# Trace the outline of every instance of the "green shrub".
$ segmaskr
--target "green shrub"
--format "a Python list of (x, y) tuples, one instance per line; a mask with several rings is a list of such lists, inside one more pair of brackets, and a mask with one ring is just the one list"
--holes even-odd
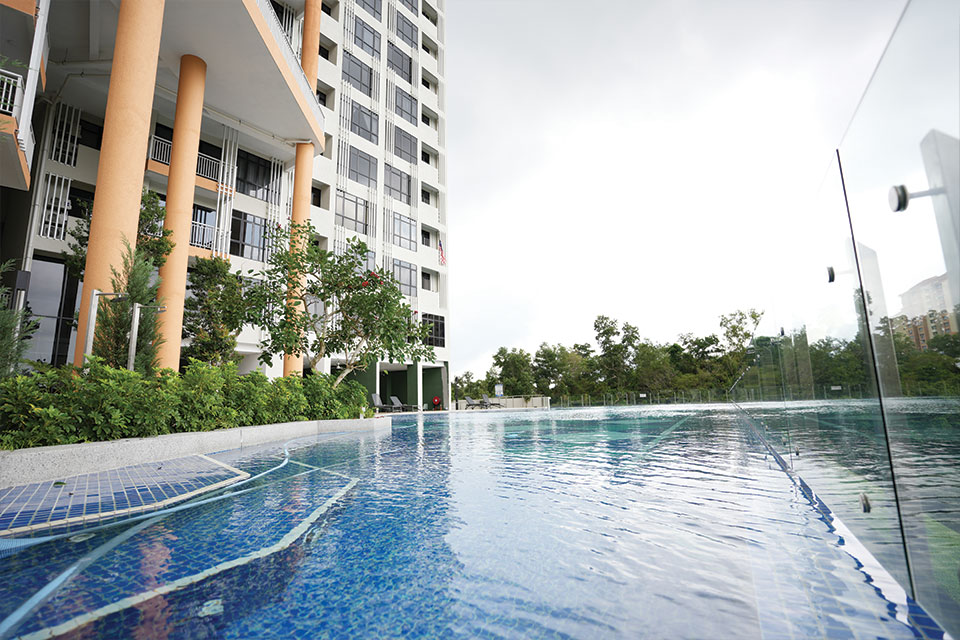
[(334, 390), (332, 376), (317, 374), (303, 378), (296, 376), (271, 380), (259, 371), (240, 376), (234, 363), (218, 367), (192, 360), (182, 375), (167, 370), (155, 378), (108, 366), (99, 358), (91, 357), (85, 370), (69, 366), (58, 368), (38, 364), (32, 373), (0, 379), (0, 448), (6, 449), (159, 435), (174, 432), (200, 431), (312, 419), (355, 418), (367, 411), (366, 390), (357, 381), (343, 382)]
[(172, 395), (177, 398), (178, 412), (175, 431), (180, 432), (208, 431), (239, 426), (237, 409), (232, 406), (224, 392), (238, 375), (236, 365), (231, 363), (222, 367), (215, 367), (199, 361), (192, 359), (175, 385), (175, 391)]

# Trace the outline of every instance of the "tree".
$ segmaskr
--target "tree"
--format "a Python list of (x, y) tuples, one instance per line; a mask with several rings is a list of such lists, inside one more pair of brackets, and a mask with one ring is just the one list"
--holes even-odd
[[(136, 251), (152, 262), (156, 269), (163, 266), (174, 245), (170, 237), (173, 232), (163, 227), (166, 212), (157, 193), (144, 189), (142, 193), (136, 245)], [(76, 278), (82, 280), (85, 266), (92, 210), (87, 202), (81, 202), (81, 215), (74, 228), (69, 231), (68, 251), (63, 254), (67, 271)]]
[(190, 344), (183, 349), (183, 356), (218, 366), (240, 360), (236, 354), (237, 336), (247, 318), (247, 306), (244, 299), (242, 282), (239, 275), (230, 272), (230, 261), (220, 257), (197, 259), (189, 276), (188, 289), (189, 295), (185, 301), (183, 329), (183, 337), (190, 339)]
[(494, 371), (497, 378), (504, 386), (504, 394), (510, 396), (523, 396), (528, 399), (534, 392), (534, 382), (533, 367), (530, 354), (521, 349), (512, 349), (508, 351), (505, 347), (501, 347), (493, 357)]
[(475, 399), (488, 391), (484, 387), (484, 381), (480, 380), (474, 380), (472, 372), (468, 371), (459, 376), (455, 376), (452, 385), (452, 392), (455, 399), (465, 398), (466, 396), (470, 396)]
[(429, 323), (420, 322), (406, 302), (397, 282), (390, 274), (366, 268), (368, 250), (366, 244), (355, 239), (348, 241), (344, 253), (338, 254), (322, 249), (314, 240), (316, 233), (313, 225), (292, 223), (289, 235), (278, 228), (271, 233), (271, 241), (278, 249), (270, 255), (267, 267), (258, 274), (259, 283), (252, 292), (253, 321), (268, 334), (261, 346), (261, 362), (270, 363), (277, 354), (309, 354), (309, 365), (316, 370), (321, 359), (335, 354), (344, 357), (344, 366), (334, 383), (334, 388), (350, 373), (384, 359), (394, 362), (435, 360), (433, 348), (424, 344), (431, 328)]
[(960, 334), (943, 334), (932, 337), (928, 342), (928, 348), (933, 351), (951, 357), (960, 361)]
[[(0, 283), (0, 377), (17, 373), (21, 361), (28, 345), (28, 340), (38, 327), (38, 323), (30, 318), (25, 310), (18, 310), (9, 304), (9, 289)], [(11, 260), (0, 265), (0, 278), (14, 267)]]
[(117, 368), (125, 368), (127, 364), (134, 302), (148, 307), (141, 309), (134, 365), (135, 370), (147, 376), (156, 373), (158, 356), (157, 349), (163, 342), (157, 322), (159, 280), (153, 277), (155, 266), (151, 259), (132, 249), (127, 242), (120, 272), (112, 268), (112, 287), (114, 292), (123, 292), (125, 296), (99, 301), (93, 348), (93, 354), (103, 359), (105, 364)]

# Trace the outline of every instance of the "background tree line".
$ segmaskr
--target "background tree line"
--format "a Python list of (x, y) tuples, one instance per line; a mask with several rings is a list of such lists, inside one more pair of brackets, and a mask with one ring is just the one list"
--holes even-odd
[[(650, 397), (657, 393), (712, 390), (721, 394), (734, 386), (767, 390), (763, 398), (809, 399), (825, 397), (876, 395), (871, 353), (861, 330), (852, 340), (825, 337), (810, 343), (805, 330), (772, 336), (753, 335), (763, 313), (750, 309), (720, 316), (720, 331), (703, 336), (685, 333), (672, 343), (658, 344), (641, 337), (636, 326), (601, 315), (594, 320), (594, 343), (576, 343), (571, 346), (543, 343), (533, 355), (522, 349), (501, 347), (494, 355), (492, 366), (481, 379), (469, 371), (453, 379), (453, 397), (492, 395), (496, 384), (503, 383), (506, 396), (550, 396), (554, 402), (564, 396), (601, 398), (604, 394), (645, 393)], [(911, 340), (888, 330), (874, 330), (873, 342), (891, 341), (902, 395), (960, 395), (960, 335), (941, 335), (928, 340), (928, 350), (919, 350)]]

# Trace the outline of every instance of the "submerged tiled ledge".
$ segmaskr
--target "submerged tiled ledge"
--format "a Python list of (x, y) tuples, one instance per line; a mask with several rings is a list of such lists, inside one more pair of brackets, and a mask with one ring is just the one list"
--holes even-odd
[(13, 486), (57, 480), (67, 477), (100, 472), (123, 467), (233, 449), (325, 433), (368, 431), (391, 428), (391, 418), (387, 415), (368, 419), (328, 420), (293, 422), (202, 432), (177, 433), (148, 438), (140, 438), (0, 451), (0, 489)]

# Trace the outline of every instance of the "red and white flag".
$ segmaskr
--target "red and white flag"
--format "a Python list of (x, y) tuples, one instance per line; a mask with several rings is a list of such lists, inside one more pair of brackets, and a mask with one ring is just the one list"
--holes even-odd
[(442, 242), (438, 238), (439, 260), (441, 265), (446, 265), (446, 260), (442, 244)]

